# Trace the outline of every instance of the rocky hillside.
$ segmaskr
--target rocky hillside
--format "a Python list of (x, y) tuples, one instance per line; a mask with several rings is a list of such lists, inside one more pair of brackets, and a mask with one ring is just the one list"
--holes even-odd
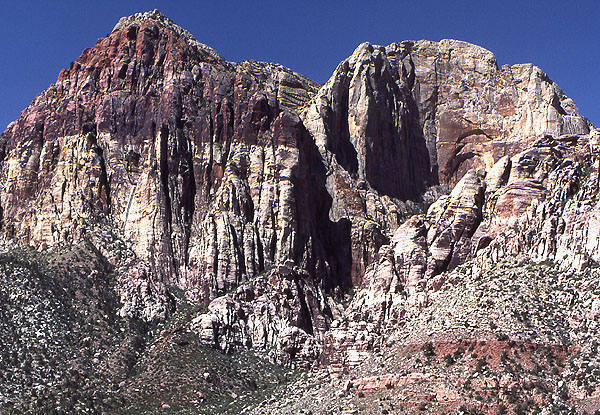
[[(600, 132), (578, 113), (577, 107), (542, 70), (530, 64), (498, 67), (494, 55), (481, 47), (454, 40), (400, 42), (385, 47), (362, 43), (322, 86), (278, 64), (249, 61), (230, 63), (156, 10), (121, 19), (110, 34), (85, 52), (0, 135), (0, 233), (5, 246), (29, 246), (23, 252), (4, 247), (2, 328), (13, 341), (0, 342), (1, 402), (10, 414), (41, 410), (117, 413), (324, 413), (469, 412), (593, 411), (599, 408), (595, 357), (597, 265), (600, 261)], [(291, 369), (313, 370), (307, 378)]]

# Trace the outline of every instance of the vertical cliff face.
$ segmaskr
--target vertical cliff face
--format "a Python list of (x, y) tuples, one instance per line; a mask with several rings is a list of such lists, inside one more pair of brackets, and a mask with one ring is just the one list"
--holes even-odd
[[(435, 307), (440, 305), (438, 297), (455, 286), (458, 292), (464, 280), (477, 281), (482, 275), (493, 276), (496, 272), (498, 281), (507, 275), (501, 264), (516, 258), (536, 264), (547, 263), (569, 276), (588, 277), (596, 271), (599, 256), (600, 237), (598, 231), (599, 160), (598, 145), (600, 134), (595, 128), (588, 134), (539, 137), (530, 147), (510, 157), (503, 157), (487, 172), (483, 169), (470, 169), (448, 195), (444, 195), (431, 205), (426, 215), (415, 215), (396, 229), (390, 244), (381, 248), (375, 261), (368, 267), (360, 287), (342, 316), (325, 338), (325, 353), (322, 357), (335, 368), (345, 368), (359, 365), (372, 352), (384, 333), (393, 333), (415, 323), (427, 327), (427, 323), (417, 323), (421, 312), (435, 314)], [(433, 341), (446, 341), (450, 338), (468, 338), (472, 333), (455, 333), (457, 327), (448, 327), (448, 333), (435, 333)], [(532, 290), (547, 282), (542, 274), (540, 281), (529, 276)], [(459, 314), (465, 311), (446, 298), (443, 304)], [(410, 334), (412, 340), (428, 336), (416, 331)], [(494, 299), (496, 294), (481, 291), (481, 295)], [(562, 347), (563, 339), (549, 342)], [(537, 333), (528, 333), (535, 342)]]
[[(394, 312), (386, 296), (389, 290), (403, 294), (390, 300), (404, 304), (406, 292), (414, 304), (425, 301), (419, 293), (428, 285), (441, 283), (439, 276), (466, 261), (516, 221), (535, 200), (545, 200), (551, 188), (541, 179), (543, 160), (550, 160), (554, 150), (526, 150), (544, 135), (587, 135), (591, 128), (572, 102), (540, 69), (532, 65), (497, 66), (494, 54), (480, 47), (455, 40), (404, 42), (383, 47), (364, 43), (338, 67), (323, 87), (280, 65), (251, 61), (230, 63), (155, 10), (121, 19), (112, 32), (60, 73), (57, 82), (41, 94), (1, 136), (0, 205), (2, 232), (10, 240), (46, 248), (90, 239), (119, 271), (124, 313), (149, 318), (166, 314), (169, 300), (164, 286), (175, 285), (185, 290), (187, 297), (210, 304), (209, 313), (195, 323), (206, 341), (227, 350), (239, 345), (273, 349), (277, 360), (316, 359), (331, 321), (341, 313), (339, 300), (346, 287), (361, 288), (351, 308), (369, 310), (371, 299), (386, 310), (378, 317), (388, 321)], [(425, 216), (413, 216), (435, 201)]]
[(109, 36), (99, 41), (59, 75), (58, 81), (36, 99), (3, 135), (4, 151), (2, 198), (4, 232), (13, 238), (40, 246), (50, 246), (84, 237), (88, 228), (101, 216), (111, 218), (120, 236), (129, 241), (138, 257), (149, 263), (152, 272), (168, 283), (180, 285), (199, 298), (209, 299), (277, 263), (291, 260), (302, 265), (325, 284), (339, 285), (332, 280), (344, 258), (329, 248), (345, 237), (326, 216), (330, 204), (315, 147), (295, 112), (316, 92), (317, 84), (279, 65), (254, 62), (228, 63), (209, 47), (203, 45), (156, 11), (122, 19)]
[(481, 47), (455, 40), (443, 40), (439, 42), (423, 41), (407, 41), (382, 47), (365, 43), (359, 46), (350, 58), (340, 64), (329, 81), (320, 89), (306, 113), (306, 123), (327, 161), (343, 168), (354, 181), (365, 181), (379, 194), (405, 200), (419, 198), (427, 186), (440, 183), (455, 185), (470, 168), (489, 168), (501, 157), (524, 149), (541, 135), (584, 134), (589, 132), (589, 124), (579, 113), (574, 103), (538, 68), (530, 64), (498, 67), (494, 55)]
[[(121, 19), (109, 36), (100, 40), (60, 74), (56, 83), (37, 97), (3, 135), (4, 151), (1, 197), (4, 232), (12, 238), (44, 247), (81, 238), (99, 217), (109, 218), (123, 238), (132, 242), (133, 251), (164, 281), (185, 287), (194, 296), (208, 300), (272, 266), (290, 259), (330, 287), (359, 281), (381, 245), (387, 242), (391, 233), (416, 207), (408, 201), (422, 201), (426, 190), (436, 184), (453, 185), (472, 167), (490, 168), (499, 157), (518, 151), (537, 134), (585, 133), (589, 128), (572, 103), (539, 69), (526, 64), (498, 70), (491, 52), (459, 41), (405, 42), (384, 47), (362, 44), (335, 72), (323, 88), (280, 65), (255, 62), (230, 63), (156, 11)], [(424, 198), (436, 198), (435, 191)]]
[[(331, 381), (303, 396), (265, 401), (256, 413), (306, 410), (342, 412), (341, 403), (366, 393), (388, 394), (391, 413), (404, 404), (410, 411), (424, 402), (446, 413), (463, 403), (495, 411), (500, 401), (514, 406), (516, 393), (528, 398), (535, 388), (537, 402), (552, 414), (576, 401), (597, 410), (598, 384), (586, 372), (596, 359), (600, 295), (596, 289), (600, 259), (600, 133), (578, 113), (576, 106), (539, 68), (529, 64), (498, 67), (494, 55), (481, 47), (454, 40), (400, 42), (385, 47), (362, 43), (321, 86), (278, 64), (251, 61), (231, 64), (157, 11), (122, 18), (110, 34), (80, 56), (0, 136), (0, 252), (7, 241), (51, 250), (13, 252), (0, 258), (8, 286), (4, 289), (7, 339), (18, 339), (0, 346), (0, 363), (19, 376), (10, 386), (10, 401), (52, 402), (46, 396), (18, 398), (19, 391), (33, 382), (49, 383), (51, 364), (29, 377), (14, 358), (42, 341), (27, 336), (47, 324), (52, 359), (94, 351), (75, 362), (87, 371), (99, 362), (97, 383), (63, 377), (70, 390), (85, 382), (90, 397), (105, 388), (106, 374), (120, 366), (118, 378), (109, 394), (120, 402), (158, 372), (153, 365), (208, 345), (229, 352), (249, 348), (281, 364), (309, 367), (322, 364), (337, 377), (350, 370), (343, 387)], [(125, 325), (141, 323), (134, 336), (117, 336), (109, 321), (76, 329), (77, 342), (54, 329), (54, 317), (75, 328), (91, 303), (94, 315)], [(31, 320), (21, 305), (35, 311), (48, 281), (56, 281), (45, 317)], [(97, 327), (118, 352), (103, 355), (85, 331)], [(193, 369), (196, 384), (218, 388), (210, 373)], [(169, 318), (171, 327), (157, 335), (145, 324)], [(146, 335), (149, 361), (138, 361)], [(131, 379), (131, 365), (138, 365), (140, 377)]]
[(426, 194), (426, 189), (436, 185), (447, 185), (452, 189), (471, 168), (489, 170), (501, 157), (514, 154), (524, 149), (541, 135), (582, 134), (589, 132), (589, 126), (570, 99), (538, 68), (532, 65), (503, 66), (500, 70), (492, 53), (478, 46), (454, 40), (443, 40), (439, 42), (424, 41), (395, 43), (385, 47), (362, 43), (352, 55), (338, 66), (330, 79), (318, 92), (302, 115), (305, 125), (312, 135), (328, 169), (327, 185), (334, 202), (329, 215), (335, 220), (348, 219), (352, 229), (352, 280), (358, 283), (379, 246), (407, 216), (406, 200), (429, 202), (438, 196), (437, 192)]
[(364, 43), (346, 60), (339, 65), (331, 78), (314, 99), (306, 116), (307, 122), (321, 151), (332, 165), (344, 171), (352, 180), (365, 182), (377, 193), (401, 200), (418, 199), (428, 184), (433, 184), (426, 146), (418, 125), (419, 114), (404, 75), (387, 57), (385, 49)]
[(455, 184), (472, 167), (490, 168), (501, 156), (513, 154), (531, 144), (533, 139), (542, 135), (584, 134), (590, 131), (586, 121), (579, 113), (573, 101), (539, 68), (530, 64), (505, 65), (498, 69), (494, 54), (480, 47), (456, 40), (443, 40), (439, 42), (420, 41), (416, 42), (405, 42), (388, 46), (389, 53), (402, 60), (405, 70), (414, 81), (412, 91), (419, 108), (420, 119), (430, 152), (432, 163), (437, 166), (440, 182)]

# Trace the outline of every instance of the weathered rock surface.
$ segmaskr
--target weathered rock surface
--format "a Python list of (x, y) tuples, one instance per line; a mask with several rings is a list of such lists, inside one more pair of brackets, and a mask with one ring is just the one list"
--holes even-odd
[(227, 351), (233, 351), (237, 348), (251, 348), (261, 351), (273, 360), (287, 364), (310, 366), (317, 361), (321, 351), (321, 345), (332, 318), (332, 308), (338, 308), (307, 275), (303, 275), (301, 270), (295, 270), (284, 265), (240, 285), (234, 292), (215, 299), (208, 305), (208, 312), (197, 317), (193, 325), (198, 332), (203, 343)]
[(377, 351), (362, 354), (360, 364), (345, 367), (346, 373), (337, 373), (336, 378), (322, 379), (314, 374), (279, 388), (276, 399), (265, 400), (252, 414), (278, 413), (291, 414), (300, 412), (373, 414), (390, 413), (466, 414), (471, 413), (538, 413), (549, 414), (572, 413), (593, 413), (599, 406), (599, 356), (591, 351), (598, 348), (598, 322), (594, 315), (600, 292), (598, 288), (598, 269), (588, 269), (583, 272), (561, 271), (553, 262), (536, 263), (523, 256), (499, 260), (485, 269), (476, 270), (469, 264), (458, 267), (453, 273), (460, 283), (446, 284), (437, 291), (430, 293), (429, 306), (422, 308), (411, 308), (392, 330), (377, 336)]
[[(280, 65), (251, 61), (230, 63), (155, 10), (121, 19), (110, 34), (88, 49), (0, 135), (0, 223), (3, 240), (43, 249), (85, 243), (94, 247), (114, 271), (121, 318), (152, 322), (169, 317), (181, 302), (175, 291), (202, 307), (187, 324), (185, 344), (209, 345), (228, 352), (251, 348), (279, 363), (308, 367), (319, 361), (338, 377), (350, 368), (358, 368), (386, 347), (388, 334), (413, 348), (398, 333), (411, 329), (419, 335), (437, 318), (433, 309), (452, 310), (452, 300), (437, 293), (459, 290), (468, 275), (470, 287), (479, 287), (477, 278), (506, 257), (520, 256), (532, 261), (554, 261), (561, 273), (577, 272), (591, 278), (588, 270), (600, 262), (600, 134), (579, 113), (574, 103), (538, 68), (529, 64), (498, 67), (491, 51), (457, 40), (399, 42), (384, 47), (363, 43), (338, 67), (323, 87)], [(370, 393), (385, 387), (398, 388), (423, 382), (434, 384), (438, 395), (407, 389), (406, 396), (445, 400), (453, 407), (465, 397), (414, 362), (414, 373), (384, 374), (379, 379), (369, 376), (355, 382), (356, 390)], [(564, 339), (547, 337), (549, 350), (566, 355)], [(452, 329), (452, 347), (471, 341), (463, 329)], [(449, 342), (441, 322), (432, 348)], [(493, 354), (505, 346), (489, 342), (480, 352)], [(578, 314), (563, 313), (561, 317), (590, 321)], [(494, 379), (476, 380), (484, 391)], [(590, 299), (589, 316), (599, 307)], [(589, 347), (577, 360), (594, 354)]]
[(330, 216), (335, 220), (348, 219), (352, 225), (352, 279), (356, 285), (374, 256), (377, 244), (369, 244), (368, 240), (384, 240), (364, 233), (364, 229), (379, 229), (387, 237), (406, 217), (406, 207), (399, 200), (422, 200), (426, 189), (433, 185), (442, 184), (454, 186), (471, 168), (489, 170), (501, 158), (524, 149), (539, 135), (584, 134), (589, 131), (589, 124), (578, 112), (573, 102), (538, 68), (532, 65), (505, 66), (498, 70), (494, 54), (480, 47), (453, 39), (436, 42), (425, 41), (396, 43), (385, 47), (362, 43), (348, 59), (340, 63), (332, 76), (311, 101), (302, 117), (328, 167), (327, 185), (333, 200)]
[(456, 183), (471, 167), (491, 167), (498, 158), (523, 148), (535, 134), (586, 133), (589, 127), (572, 102), (538, 69), (528, 64), (498, 70), (492, 53), (476, 46), (452, 40), (407, 42), (381, 47), (364, 43), (336, 69), (331, 79), (316, 93), (319, 85), (279, 65), (255, 62), (230, 63), (156, 11), (121, 19), (112, 32), (61, 73), (56, 83), (35, 99), (2, 136), (4, 147), (2, 202), (4, 231), (12, 238), (39, 246), (49, 246), (83, 237), (87, 224), (98, 216), (110, 216), (137, 255), (164, 281), (187, 289), (190, 295), (208, 301), (273, 265), (290, 259), (329, 286), (359, 283), (374, 254), (409, 213), (417, 208), (406, 200), (420, 201), (429, 185)]
[[(448, 196), (443, 196), (430, 207), (426, 216), (416, 215), (397, 228), (390, 245), (382, 247), (375, 262), (368, 269), (362, 283), (340, 321), (334, 323), (325, 342), (323, 360), (332, 365), (333, 370), (359, 364), (365, 356), (377, 349), (377, 343), (384, 333), (406, 324), (407, 315), (431, 306), (430, 297), (445, 284), (460, 285), (460, 273), (453, 273), (453, 269), (469, 260), (474, 273), (487, 269), (508, 256), (524, 255), (534, 261), (552, 261), (567, 272), (584, 271), (598, 262), (598, 156), (598, 131), (594, 130), (590, 134), (561, 136), (555, 139), (549, 136), (537, 140), (530, 148), (511, 157), (500, 159), (487, 176), (483, 170), (469, 170)], [(368, 327), (369, 342), (355, 340), (366, 338), (361, 328)]]
[(440, 182), (456, 183), (470, 168), (486, 167), (490, 168), (501, 156), (513, 154), (531, 143), (533, 138), (545, 134), (556, 136), (564, 134), (580, 134), (589, 132), (589, 123), (579, 114), (575, 105), (541, 69), (529, 64), (498, 67), (494, 55), (481, 47), (454, 40), (443, 40), (439, 42), (420, 41), (395, 44), (387, 47), (386, 51), (414, 73), (413, 89), (433, 165), (438, 166)]
[[(207, 300), (276, 263), (290, 259), (310, 269), (315, 277), (328, 278), (336, 268), (334, 253), (325, 252), (327, 243), (335, 241), (335, 225), (327, 219), (328, 199), (310, 139), (294, 111), (315, 92), (317, 84), (278, 65), (250, 61), (232, 65), (155, 11), (121, 20), (111, 34), (86, 51), (70, 68), (62, 71), (56, 83), (39, 96), (3, 136), (6, 157), (3, 166), (2, 206), (4, 231), (15, 239), (39, 246), (52, 245), (85, 237), (86, 223), (104, 215), (112, 218), (124, 240), (129, 240), (138, 257), (150, 264), (151, 271), (167, 282), (185, 287), (195, 297)], [(316, 228), (326, 230), (323, 237), (315, 237)]]

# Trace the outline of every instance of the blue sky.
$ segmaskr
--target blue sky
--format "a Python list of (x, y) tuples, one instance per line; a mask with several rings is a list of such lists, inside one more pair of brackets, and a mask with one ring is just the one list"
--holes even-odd
[(226, 59), (234, 61), (253, 59), (278, 62), (319, 82), (325, 82), (340, 61), (349, 55), (360, 42), (367, 41), (378, 44), (385, 44), (408, 39), (430, 39), (455, 38), (484, 46), (495, 53), (500, 65), (531, 62), (541, 67), (577, 104), (582, 114), (600, 127), (600, 1), (588, 0), (569, 2), (552, 0), (540, 1), (428, 1), (380, 1), (376, 0), (348, 1), (125, 1), (12, 1), (0, 0), (0, 82), (0, 130), (17, 117), (36, 95), (55, 81), (60, 70), (78, 57), (83, 49), (93, 46), (97, 39), (106, 35), (121, 16), (157, 8), (190, 32), (200, 41), (213, 47)]

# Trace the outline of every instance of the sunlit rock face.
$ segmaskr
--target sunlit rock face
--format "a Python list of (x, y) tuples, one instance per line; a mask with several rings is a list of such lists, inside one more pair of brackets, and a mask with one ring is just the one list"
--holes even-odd
[[(1, 230), (6, 239), (42, 248), (89, 240), (120, 272), (121, 312), (150, 320), (167, 315), (170, 302), (165, 286), (181, 287), (188, 298), (207, 304), (210, 311), (195, 323), (204, 341), (227, 351), (239, 346), (265, 349), (276, 361), (316, 361), (324, 343), (327, 350), (344, 347), (343, 336), (326, 342), (330, 323), (343, 314), (340, 300), (350, 286), (358, 290), (346, 312), (364, 314), (362, 329), (398, 321), (405, 306), (426, 306), (428, 288), (437, 289), (445, 280), (445, 273), (485, 250), (490, 259), (501, 252), (533, 250), (542, 258), (564, 255), (580, 266), (598, 254), (597, 215), (586, 216), (567, 200), (585, 186), (591, 196), (593, 184), (580, 178), (574, 166), (597, 175), (597, 165), (584, 165), (585, 149), (597, 146), (597, 136), (572, 102), (540, 69), (530, 64), (498, 67), (491, 51), (457, 40), (399, 42), (384, 47), (363, 43), (337, 67), (329, 80), (322, 86), (278, 64), (249, 61), (230, 63), (155, 10), (121, 19), (112, 31), (60, 73), (58, 80), (31, 103), (0, 137), (2, 147), (0, 177)], [(357, 363), (370, 342), (365, 340), (358, 346), (347, 346)], [(522, 223), (533, 224), (543, 237), (531, 243)], [(562, 223), (556, 205), (569, 212)], [(560, 190), (564, 196), (559, 204), (551, 195)]]
[(352, 225), (352, 281), (358, 283), (372, 259), (375, 246), (366, 244), (366, 240), (378, 240), (371, 232), (365, 234), (365, 229), (382, 229), (387, 237), (405, 218), (405, 207), (396, 200), (419, 200), (430, 186), (442, 184), (452, 187), (472, 168), (488, 170), (502, 157), (522, 150), (543, 134), (557, 135), (589, 132), (589, 126), (570, 99), (538, 68), (532, 65), (516, 65), (499, 69), (492, 53), (478, 46), (454, 40), (436, 41), (407, 41), (385, 47), (362, 43), (349, 58), (339, 64), (333, 75), (310, 102), (302, 117), (328, 167), (327, 185), (333, 200), (330, 216), (336, 220), (348, 219)]
[[(431, 205), (426, 215), (415, 215), (398, 227), (389, 244), (380, 249), (376, 259), (368, 268), (350, 303), (326, 335), (323, 359), (334, 370), (360, 365), (382, 338), (414, 321), (422, 310), (430, 310), (440, 291), (449, 285), (461, 287), (463, 277), (476, 279), (483, 273), (503, 273), (504, 269), (497, 265), (508, 259), (521, 258), (532, 263), (551, 264), (566, 275), (584, 274), (588, 276), (595, 270), (600, 259), (600, 234), (598, 230), (600, 215), (598, 197), (600, 190), (599, 172), (600, 168), (599, 131), (594, 129), (588, 134), (539, 137), (526, 149), (510, 157), (503, 157), (487, 172), (483, 169), (470, 169), (448, 195), (444, 195)], [(481, 296), (494, 297), (494, 293), (480, 292)], [(532, 290), (538, 282), (531, 280)]]
[(148, 13), (121, 20), (111, 34), (86, 51), (69, 68), (62, 71), (56, 83), (39, 95), (3, 136), (5, 152), (2, 188), (3, 228), (8, 236), (43, 247), (84, 238), (90, 222), (96, 222), (98, 216), (111, 218), (114, 231), (130, 242), (138, 257), (148, 262), (153, 272), (166, 281), (189, 289), (191, 294), (207, 299), (280, 262), (290, 259), (310, 270), (317, 278), (336, 278), (337, 254), (327, 250), (336, 243), (336, 225), (327, 218), (330, 203), (316, 149), (295, 111), (315, 93), (317, 84), (278, 65), (250, 61), (237, 64), (228, 63), (212, 49), (195, 41), (189, 34), (158, 13)]
[[(312, 129), (322, 148), (329, 150), (340, 164), (350, 166), (359, 178), (367, 178), (381, 193), (411, 197), (422, 186), (438, 177), (440, 182), (454, 184), (472, 167), (490, 167), (502, 156), (523, 148), (539, 135), (583, 134), (589, 132), (589, 125), (579, 113), (574, 103), (538, 68), (530, 64), (497, 67), (495, 56), (481, 47), (457, 40), (443, 40), (439, 42), (423, 41), (407, 41), (382, 47), (365, 43), (359, 46), (352, 56), (340, 64), (331, 79), (319, 92), (319, 99), (314, 99), (309, 114), (320, 113), (324, 122)], [(393, 168), (404, 174), (387, 177)], [(425, 145), (429, 163), (421, 158)], [(435, 178), (426, 176), (427, 168)]]

